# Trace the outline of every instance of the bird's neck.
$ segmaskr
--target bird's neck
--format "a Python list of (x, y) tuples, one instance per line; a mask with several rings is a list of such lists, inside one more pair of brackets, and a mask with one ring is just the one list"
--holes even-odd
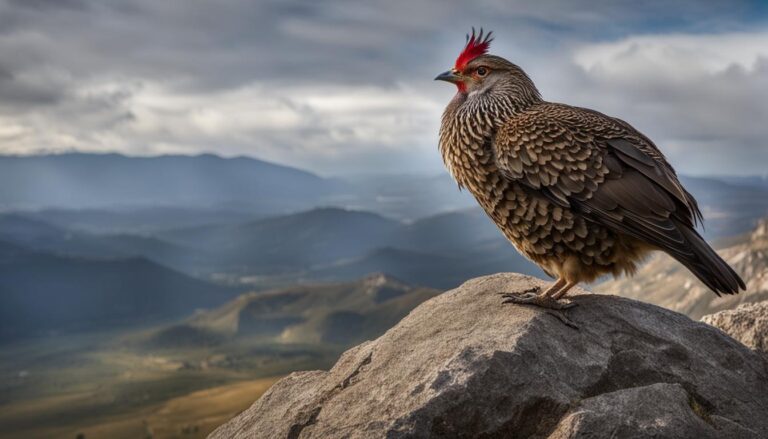
[(442, 118), (440, 134), (440, 150), (446, 166), (460, 186), (472, 188), (472, 179), (483, 178), (489, 174), (496, 172), (495, 157), (491, 144), (498, 128), (511, 118), (541, 101), (539, 96), (524, 97), (508, 94), (488, 94), (480, 96), (459, 92), (452, 100), (446, 108)]
[(492, 170), (488, 167), (493, 166), (492, 150), (490, 152), (490, 143), (497, 129), (503, 123), (489, 109), (483, 108), (477, 100), (465, 93), (459, 92), (452, 100), (446, 108), (442, 118), (439, 147), (446, 167), (461, 187), (473, 188), (473, 179)]

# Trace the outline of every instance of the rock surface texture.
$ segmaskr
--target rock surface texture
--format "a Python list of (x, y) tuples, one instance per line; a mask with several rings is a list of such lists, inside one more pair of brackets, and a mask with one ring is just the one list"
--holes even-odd
[(702, 317), (702, 321), (720, 329), (730, 336), (752, 349), (759, 351), (765, 355), (768, 355), (768, 301), (765, 301), (757, 303), (740, 305), (737, 309), (724, 311)]
[(540, 280), (515, 274), (500, 274), (472, 280), (422, 304), (382, 337), (347, 351), (330, 371), (297, 372), (278, 382), (248, 409), (212, 433), (210, 438), (477, 438), (768, 438), (768, 365), (762, 356), (708, 325), (655, 306), (613, 296), (587, 294), (582, 291), (573, 299), (579, 306), (567, 311), (569, 318), (581, 328), (575, 331), (547, 312), (530, 306), (502, 305), (499, 293), (546, 285)]

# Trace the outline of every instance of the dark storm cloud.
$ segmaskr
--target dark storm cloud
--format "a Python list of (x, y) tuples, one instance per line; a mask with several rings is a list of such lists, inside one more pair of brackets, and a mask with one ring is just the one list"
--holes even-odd
[(8, 3), (16, 7), (34, 9), (42, 10), (59, 9), (85, 9), (88, 3), (84, 0), (8, 0)]
[(695, 29), (714, 15), (723, 26), (742, 15), (747, 7), (736, 2), (649, 2), (630, 8), (613, 1), (569, 2), (531, 2), (485, 1), (448, 3), (435, 0), (421, 2), (400, 0), (373, 3), (353, 1), (302, 2), (227, 0), (217, 2), (188, 0), (102, 2), (83, 0), (13, 0), (3, 5), (0, 14), (15, 32), (6, 36), (29, 56), (77, 74), (92, 74), (128, 72), (144, 77), (174, 78), (175, 74), (189, 83), (204, 86), (230, 86), (255, 79), (348, 82), (367, 83), (373, 81), (391, 83), (405, 75), (428, 74), (425, 65), (436, 61), (436, 49), (450, 48), (453, 54), (460, 47), (463, 35), (470, 25), (484, 25), (500, 32), (518, 45), (550, 46), (577, 37), (596, 37), (645, 30), (647, 26), (661, 27), (673, 21)]
[[(602, 75), (572, 62), (572, 51), (585, 45), (620, 40), (636, 34), (709, 33), (755, 30), (754, 4), (747, 2), (650, 1), (635, 5), (611, 1), (514, 2), (495, 0), (460, 2), (394, 0), (376, 3), (355, 1), (139, 0), (108, 2), (92, 0), (0, 0), (0, 122), (13, 127), (14, 144), (0, 143), (0, 151), (24, 152), (44, 148), (111, 149), (142, 153), (210, 150), (227, 154), (247, 153), (330, 171), (341, 171), (340, 153), (354, 154), (360, 164), (369, 156), (373, 168), (382, 156), (403, 157), (416, 149), (421, 158), (434, 148), (439, 111), (451, 92), (430, 82), (435, 73), (449, 66), (463, 43), (463, 35), (472, 24), (496, 30), (495, 50), (529, 68), (544, 90), (566, 99), (583, 99), (583, 90), (610, 92), (619, 99), (638, 99), (637, 95), (622, 89), (626, 74)], [(656, 105), (663, 106), (673, 99), (688, 109), (699, 104), (692, 85), (669, 94), (663, 78), (651, 82), (643, 93), (657, 96)], [(697, 128), (657, 129), (658, 134), (686, 142)], [(733, 126), (713, 134), (712, 115), (685, 121), (707, 124), (709, 140), (737, 131)], [(736, 88), (737, 107), (755, 105), (743, 90)], [(602, 96), (594, 103), (612, 111), (622, 107)], [(750, 84), (761, 77), (751, 69), (741, 81)], [(713, 87), (723, 82), (706, 82), (701, 85)]]

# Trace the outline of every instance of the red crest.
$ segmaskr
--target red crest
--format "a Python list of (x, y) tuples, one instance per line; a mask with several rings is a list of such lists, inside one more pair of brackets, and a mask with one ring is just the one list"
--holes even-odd
[(483, 30), (481, 27), (479, 35), (475, 35), (475, 30), (473, 27), (471, 37), (469, 34), (466, 36), (467, 42), (465, 47), (456, 60), (455, 69), (459, 71), (463, 71), (467, 63), (481, 55), (487, 53), (490, 44), (493, 39), (491, 38), (492, 32), (488, 32), (488, 34), (483, 37)]

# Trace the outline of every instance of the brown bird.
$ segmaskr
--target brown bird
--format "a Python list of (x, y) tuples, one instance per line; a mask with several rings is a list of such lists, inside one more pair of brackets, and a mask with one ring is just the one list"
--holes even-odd
[(503, 58), (487, 54), (492, 33), (475, 35), (474, 29), (453, 68), (434, 78), (455, 84), (459, 90), (443, 112), (439, 145), (446, 166), (460, 186), (468, 189), (517, 250), (558, 280), (544, 291), (533, 290), (504, 295), (505, 302), (532, 304), (554, 309), (566, 309), (574, 304), (559, 302), (576, 283), (593, 281), (603, 275), (633, 274), (641, 261), (653, 250), (664, 251), (681, 263), (717, 294), (735, 294), (746, 287), (743, 281), (715, 252), (693, 228), (702, 217), (694, 197), (682, 186), (673, 168), (653, 142), (625, 121), (588, 109), (544, 101), (534, 83), (521, 68)]

